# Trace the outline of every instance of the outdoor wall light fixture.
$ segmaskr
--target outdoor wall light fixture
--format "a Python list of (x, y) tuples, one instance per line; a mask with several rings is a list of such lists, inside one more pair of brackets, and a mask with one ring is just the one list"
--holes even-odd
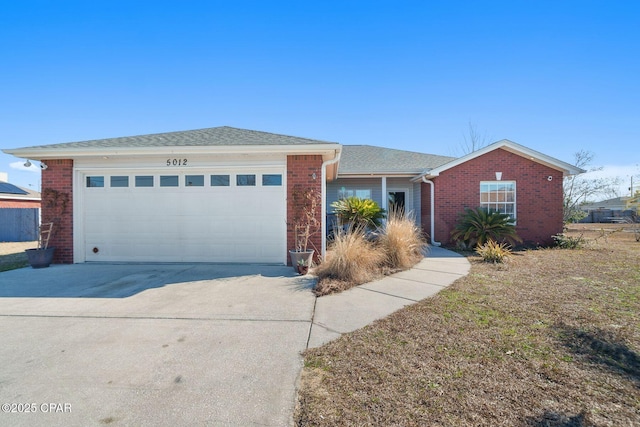
[(547, 178), (548, 181), (552, 181), (553, 180), (553, 176), (549, 175)]
[(316, 173), (314, 173), (316, 172), (312, 173), (312, 179), (314, 179), (315, 181), (316, 177)]
[[(32, 164), (28, 158), (24, 164), (24, 167), (29, 168), (33, 165)], [(46, 170), (48, 167), (46, 164), (41, 162), (40, 167), (42, 170)]]
[(497, 181), (501, 181), (502, 176), (502, 172), (495, 172), (495, 176)]

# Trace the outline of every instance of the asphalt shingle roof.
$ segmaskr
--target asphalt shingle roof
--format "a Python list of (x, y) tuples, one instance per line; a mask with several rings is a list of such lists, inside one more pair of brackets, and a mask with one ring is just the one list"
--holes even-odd
[[(330, 144), (338, 143), (258, 131), (241, 129), (225, 126), (202, 129), (122, 137), (53, 144), (25, 148), (25, 149), (62, 150), (79, 150), (89, 152), (94, 149), (146, 148), (163, 147), (204, 147), (227, 146), (290, 146)], [(418, 174), (447, 163), (456, 158), (366, 145), (343, 145), (341, 159), (339, 165), (339, 174)]]
[(123, 137), (43, 145), (36, 148), (46, 149), (119, 148), (169, 147), (174, 146), (237, 146), (268, 145), (335, 144), (334, 142), (323, 141), (271, 133), (223, 126), (194, 130), (182, 131)]
[(365, 145), (343, 145), (342, 153), (339, 165), (339, 174), (358, 174), (397, 173), (418, 174), (425, 171), (442, 165), (456, 159), (453, 157), (443, 156)]

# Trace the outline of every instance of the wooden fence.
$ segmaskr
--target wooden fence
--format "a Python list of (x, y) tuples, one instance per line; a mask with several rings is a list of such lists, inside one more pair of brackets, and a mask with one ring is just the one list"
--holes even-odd
[(39, 212), (39, 208), (2, 208), (0, 211), (0, 242), (18, 242), (38, 240)]

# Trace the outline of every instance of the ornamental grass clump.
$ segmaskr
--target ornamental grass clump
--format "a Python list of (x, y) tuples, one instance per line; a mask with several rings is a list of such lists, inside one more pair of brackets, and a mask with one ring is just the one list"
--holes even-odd
[(381, 228), (378, 240), (378, 244), (385, 254), (386, 258), (385, 262), (387, 267), (393, 270), (404, 270), (412, 267), (424, 257), (424, 251), (427, 246), (422, 230), (411, 217), (406, 216), (402, 211), (396, 210), (390, 210), (386, 224)]
[(327, 253), (326, 259), (316, 268), (315, 273), (319, 278), (315, 290), (316, 295), (324, 295), (345, 290), (351, 287), (371, 281), (380, 276), (381, 272), (380, 268), (385, 261), (385, 253), (377, 248), (375, 244), (367, 239), (362, 226), (344, 231), (340, 230), (336, 233)]
[(479, 255), (480, 255), (485, 262), (502, 263), (506, 261), (512, 254), (511, 250), (508, 244), (504, 243), (499, 243), (491, 239), (490, 239), (481, 246), (478, 246), (475, 251)]

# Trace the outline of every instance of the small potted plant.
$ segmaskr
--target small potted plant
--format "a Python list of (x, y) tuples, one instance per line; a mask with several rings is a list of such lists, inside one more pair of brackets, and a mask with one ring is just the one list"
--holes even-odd
[(297, 267), (297, 272), (301, 275), (305, 275), (308, 273), (309, 269), (309, 265), (307, 260), (302, 258), (298, 260)]
[(299, 186), (293, 192), (294, 215), (292, 224), (295, 242), (295, 248), (289, 251), (293, 268), (297, 271), (301, 261), (307, 272), (312, 263), (315, 250), (308, 246), (313, 246), (310, 238), (321, 231), (321, 223), (318, 219), (317, 215), (321, 204), (321, 196), (317, 190), (308, 188), (304, 189)]
[(42, 223), (40, 227), (40, 235), (37, 249), (27, 249), (26, 252), (29, 264), (34, 268), (44, 268), (49, 267), (53, 259), (56, 247), (49, 247), (49, 241), (66, 211), (69, 200), (69, 194), (50, 188), (43, 190), (41, 203), (46, 216), (51, 221), (46, 223)]

